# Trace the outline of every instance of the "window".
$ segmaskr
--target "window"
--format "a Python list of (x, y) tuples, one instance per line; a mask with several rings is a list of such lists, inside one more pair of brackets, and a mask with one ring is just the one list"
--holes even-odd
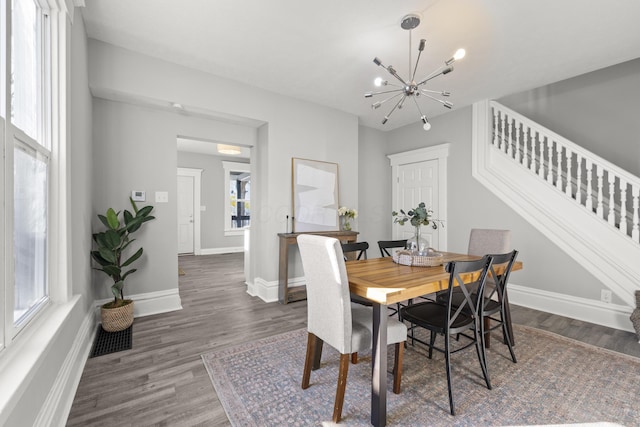
[(242, 234), (242, 230), (250, 226), (250, 196), (251, 182), (250, 165), (248, 164), (222, 161), (225, 174), (225, 224), (225, 235), (237, 235)]
[(58, 141), (52, 131), (52, 97), (54, 82), (51, 71), (52, 33), (50, 18), (52, 14), (59, 16), (58, 11), (44, 10), (38, 0), (0, 0), (2, 12), (9, 11), (9, 16), (0, 15), (1, 27), (0, 64), (10, 64), (8, 76), (0, 72), (0, 102), (0, 127), (2, 134), (0, 141), (4, 147), (2, 184), (6, 190), (0, 201), (3, 206), (0, 216), (4, 228), (2, 267), (4, 273), (0, 281), (0, 290), (3, 316), (0, 320), (0, 350), (8, 345), (21, 330), (49, 303), (50, 266), (54, 261), (50, 256), (51, 240), (50, 236), (52, 187), (52, 148)]

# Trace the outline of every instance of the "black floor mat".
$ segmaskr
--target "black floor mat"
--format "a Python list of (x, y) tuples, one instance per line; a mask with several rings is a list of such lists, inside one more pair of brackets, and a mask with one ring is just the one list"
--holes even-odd
[(108, 332), (103, 329), (101, 325), (98, 325), (98, 330), (90, 357), (91, 358), (111, 353), (127, 350), (132, 348), (132, 326), (122, 331), (114, 332)]

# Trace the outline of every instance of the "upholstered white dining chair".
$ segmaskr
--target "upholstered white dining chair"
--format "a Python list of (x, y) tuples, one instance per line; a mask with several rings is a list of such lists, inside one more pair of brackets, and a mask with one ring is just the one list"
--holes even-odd
[(511, 230), (493, 229), (471, 229), (469, 238), (468, 249), (468, 255), (484, 256), (486, 254), (501, 254), (511, 251)]
[[(301, 234), (297, 239), (305, 275), (307, 296), (308, 328), (307, 348), (301, 388), (306, 389), (310, 384), (310, 375), (317, 345), (323, 342), (336, 349), (340, 354), (340, 363), (336, 395), (333, 414), (333, 422), (339, 422), (342, 412), (350, 354), (371, 349), (373, 333), (372, 308), (351, 303), (347, 273), (342, 249), (339, 241), (334, 238), (308, 234)], [(389, 317), (387, 325), (387, 344), (395, 344), (394, 377), (393, 390), (396, 394), (400, 392), (404, 343), (407, 337), (407, 326), (395, 319)]]

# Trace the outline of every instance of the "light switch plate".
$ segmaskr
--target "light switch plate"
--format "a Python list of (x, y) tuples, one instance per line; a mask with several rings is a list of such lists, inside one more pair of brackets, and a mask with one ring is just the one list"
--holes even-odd
[(155, 199), (156, 203), (168, 203), (168, 192), (162, 191), (158, 191), (156, 192), (155, 193)]

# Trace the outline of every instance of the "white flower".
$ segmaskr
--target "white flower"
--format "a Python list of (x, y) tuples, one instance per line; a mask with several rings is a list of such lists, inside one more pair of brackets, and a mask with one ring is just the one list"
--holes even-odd
[(352, 209), (342, 206), (343, 207), (339, 207), (338, 212), (339, 216), (345, 216), (349, 218), (353, 218), (353, 219), (357, 218), (358, 214), (356, 209)]

